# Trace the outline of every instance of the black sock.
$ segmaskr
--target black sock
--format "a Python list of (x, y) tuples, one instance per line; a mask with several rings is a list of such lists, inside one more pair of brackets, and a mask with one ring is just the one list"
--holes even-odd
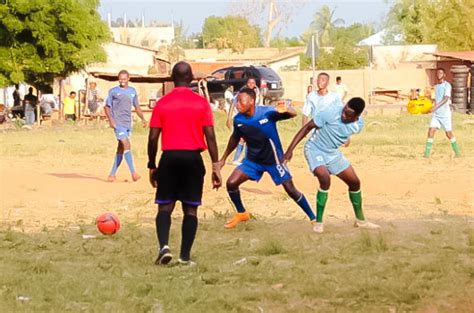
[(170, 228), (171, 224), (171, 216), (169, 212), (165, 211), (159, 211), (156, 217), (156, 229), (158, 240), (160, 245), (160, 249), (161, 249), (166, 245), (168, 245)]
[(190, 258), (190, 253), (195, 237), (197, 230), (198, 222), (198, 218), (193, 215), (184, 215), (182, 226), (182, 236), (181, 251), (180, 258), (184, 261), (188, 261)]

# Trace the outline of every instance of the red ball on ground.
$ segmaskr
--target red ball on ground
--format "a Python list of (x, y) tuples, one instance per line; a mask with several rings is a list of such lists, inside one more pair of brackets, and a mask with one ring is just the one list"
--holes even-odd
[(114, 234), (119, 231), (120, 227), (120, 221), (118, 217), (118, 216), (113, 213), (108, 212), (99, 216), (96, 221), (96, 224), (98, 229), (102, 234), (106, 235), (110, 235)]

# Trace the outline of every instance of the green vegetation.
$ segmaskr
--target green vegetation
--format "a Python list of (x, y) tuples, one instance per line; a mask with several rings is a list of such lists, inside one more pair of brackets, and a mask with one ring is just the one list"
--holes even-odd
[(51, 85), (55, 77), (66, 77), (70, 74), (84, 68), (88, 64), (100, 61), (105, 61), (106, 56), (101, 45), (109, 39), (109, 34), (106, 26), (100, 19), (97, 9), (99, 0), (36, 0), (32, 1), (22, 0), (6, 0), (0, 6), (0, 86), (7, 86), (23, 81), (41, 89)]
[(205, 19), (202, 33), (203, 39), (207, 48), (225, 49), (229, 48), (237, 52), (243, 52), (247, 48), (256, 47), (261, 46), (261, 39), (260, 30), (256, 25), (251, 25), (245, 17), (237, 16), (230, 16), (220, 17), (212, 16)]
[(474, 49), (474, 32), (465, 30), (470, 30), (474, 29), (474, 2), (465, 0), (451, 0), (443, 1), (421, 0), (414, 1), (410, 0), (398, 0), (393, 6), (388, 14), (387, 25), (390, 31), (386, 39), (387, 43), (394, 42), (394, 36), (401, 33), (404, 38), (404, 42), (408, 44), (437, 44), (440, 50), (470, 50)]

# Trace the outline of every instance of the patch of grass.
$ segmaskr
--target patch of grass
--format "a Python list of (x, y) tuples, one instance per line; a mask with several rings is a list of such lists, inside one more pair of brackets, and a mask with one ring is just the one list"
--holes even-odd
[[(221, 223), (213, 219), (204, 221), (193, 250), (194, 260), (198, 263), (195, 267), (169, 266), (155, 266), (153, 262), (156, 255), (156, 240), (153, 227), (124, 223), (122, 230), (114, 236), (101, 236), (94, 232), (94, 225), (79, 225), (86, 233), (99, 235), (94, 239), (82, 239), (81, 232), (58, 228), (30, 234), (0, 229), (0, 274), (2, 281), (0, 288), (0, 308), (2, 312), (25, 311), (109, 310), (116, 311), (148, 311), (159, 309), (168, 312), (255, 312), (259, 307), (265, 312), (386, 312), (390, 307), (397, 311), (413, 311), (436, 304), (440, 311), (450, 311), (460, 303), (466, 308), (473, 304), (469, 297), (469, 290), (474, 289), (472, 256), (473, 234), (465, 220), (450, 218), (449, 223), (416, 222), (421, 235), (406, 231), (401, 224), (379, 232), (366, 232), (338, 226), (335, 232), (318, 235), (304, 231), (303, 221), (286, 221), (277, 225), (258, 220), (251, 220), (245, 224), (253, 224), (252, 231), (233, 230), (223, 231)], [(170, 246), (175, 254), (179, 252), (180, 226), (172, 229)], [(443, 236), (430, 234), (431, 228), (441, 232)], [(20, 296), (31, 300), (18, 300)]]

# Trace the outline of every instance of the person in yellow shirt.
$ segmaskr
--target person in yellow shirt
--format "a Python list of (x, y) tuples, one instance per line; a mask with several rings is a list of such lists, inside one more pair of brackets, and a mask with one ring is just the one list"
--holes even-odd
[(74, 121), (76, 120), (75, 107), (76, 99), (75, 101), (76, 96), (76, 92), (72, 91), (71, 91), (68, 97), (65, 98), (63, 102), (64, 106), (64, 110), (65, 120), (70, 120)]

